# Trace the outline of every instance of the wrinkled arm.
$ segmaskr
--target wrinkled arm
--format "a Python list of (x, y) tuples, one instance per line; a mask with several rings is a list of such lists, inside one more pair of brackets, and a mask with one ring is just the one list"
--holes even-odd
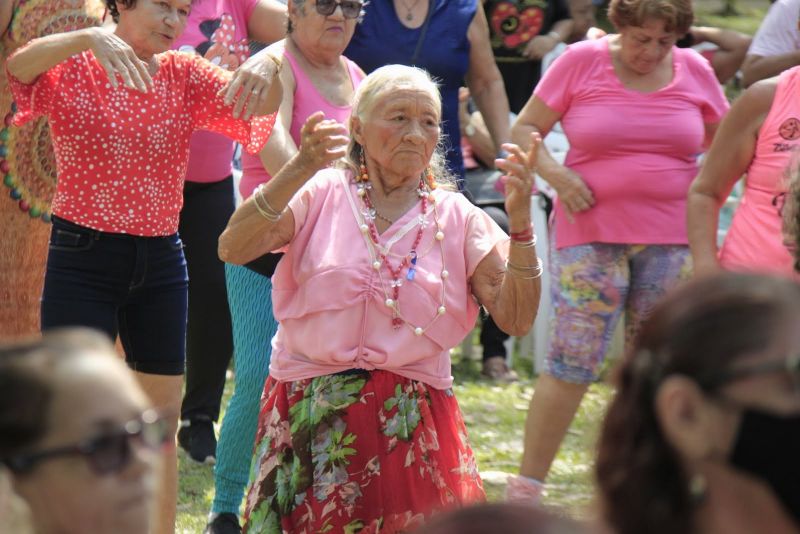
[(286, 24), (287, 20), (285, 4), (281, 3), (276, 0), (259, 0), (254, 7), (253, 11), (247, 22), (248, 36), (252, 39), (265, 44), (271, 44), (284, 38), (286, 34)]
[(746, 171), (755, 153), (758, 131), (772, 103), (777, 82), (772, 79), (758, 83), (744, 93), (722, 121), (699, 174), (690, 187), (687, 204), (687, 231), (696, 274), (700, 275), (718, 270), (717, 249), (717, 231), (720, 209), (736, 183)]
[[(478, 264), (471, 278), (473, 293), (487, 310), (497, 325), (510, 335), (523, 336), (530, 330), (537, 313), (541, 287), (541, 271), (535, 270), (538, 263), (534, 242), (523, 242), (512, 240), (509, 245), (508, 266), (496, 246)], [(504, 172), (505, 190), (505, 209), (509, 216), (509, 229), (511, 234), (524, 232), (532, 229), (530, 215), (531, 191), (538, 147), (541, 143), (541, 138), (533, 133), (527, 143), (530, 148), (525, 152), (513, 143), (502, 146), (510, 152), (508, 158), (496, 160), (498, 168)]]
[[(579, 175), (553, 158), (542, 142), (538, 148), (536, 172), (557, 191), (560, 204), (569, 220), (573, 221), (573, 213), (590, 209), (594, 204), (594, 198), (592, 193)], [(512, 129), (512, 138), (524, 148), (528, 150), (530, 134), (537, 131), (541, 136), (546, 136), (562, 115), (551, 108), (538, 97), (534, 95), (522, 109)]]
[(794, 51), (772, 56), (761, 56), (748, 54), (745, 58), (742, 67), (742, 81), (744, 86), (747, 87), (760, 80), (775, 76), (788, 69), (800, 64), (800, 51)]
[[(309, 179), (318, 171), (345, 154), (348, 139), (345, 128), (334, 121), (324, 120), (322, 112), (316, 112), (306, 121), (301, 132), (301, 149), (277, 174), (274, 178), (255, 191), (253, 195), (237, 208), (219, 239), (218, 255), (225, 262), (243, 265), (288, 243), (294, 235), (295, 220), (291, 210), (286, 208), (292, 198)], [(259, 200), (262, 210), (266, 204), (280, 216), (275, 220), (269, 220), (261, 214), (258, 205)]]
[(495, 153), (500, 153), (502, 143), (510, 142), (509, 105), (502, 77), (495, 63), (489, 39), (489, 30), (483, 9), (479, 4), (475, 16), (468, 29), (468, 37), (470, 44), (469, 66), (466, 77), (466, 82), (472, 96), (494, 141)]

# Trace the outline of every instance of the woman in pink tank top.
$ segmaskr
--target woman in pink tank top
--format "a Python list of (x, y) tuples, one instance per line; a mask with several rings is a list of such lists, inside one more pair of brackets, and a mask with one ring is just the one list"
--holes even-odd
[[(787, 171), (800, 147), (800, 67), (794, 67), (778, 76), (756, 83), (740, 97), (722, 123), (703, 167), (690, 189), (688, 204), (688, 233), (696, 274), (705, 274), (721, 268), (732, 270), (762, 272), (790, 276), (794, 273), (792, 256), (785, 245), (782, 230), (781, 212), (787, 188)], [(721, 249), (717, 253), (717, 228), (720, 209), (737, 181), (746, 173), (744, 194)]]
[[(288, 5), (289, 23), (286, 39), (272, 45), (268, 52), (281, 66), (280, 78), (286, 85), (273, 133), (259, 157), (242, 154), (243, 173), (239, 188), (242, 198), (248, 198), (257, 186), (269, 180), (298, 150), (300, 143), (300, 129), (310, 115), (321, 110), (329, 118), (348, 125), (353, 95), (364, 75), (360, 68), (342, 55), (353, 34), (357, 18), (361, 13), (362, 2), (346, 0), (340, 4), (330, 1), (317, 0), (314, 4), (295, 0)], [(207, 534), (237, 532), (239, 527), (237, 515), (247, 481), (256, 432), (260, 396), (266, 380), (271, 356), (270, 341), (278, 327), (272, 312), (272, 287), (270, 277), (275, 266), (277, 255), (268, 255), (245, 266), (226, 264), (226, 283), (233, 326), (235, 374), (235, 390), (223, 421), (215, 477), (215, 498)]]

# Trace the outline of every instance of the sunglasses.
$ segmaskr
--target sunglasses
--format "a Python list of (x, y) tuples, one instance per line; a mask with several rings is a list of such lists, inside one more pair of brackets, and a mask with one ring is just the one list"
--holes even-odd
[(36, 464), (49, 459), (67, 456), (82, 456), (95, 474), (103, 476), (118, 473), (129, 465), (133, 457), (132, 440), (152, 450), (157, 450), (166, 444), (168, 440), (167, 423), (155, 410), (147, 410), (140, 417), (126, 423), (122, 428), (104, 433), (76, 444), (48, 449), (29, 454), (20, 455), (1, 461), (14, 473), (28, 473)]
[(774, 361), (746, 367), (734, 368), (729, 368), (708, 376), (698, 381), (702, 388), (708, 391), (713, 390), (728, 383), (748, 377), (779, 372), (786, 372), (790, 376), (797, 391), (800, 391), (800, 355), (793, 355), (782, 361)]
[(329, 16), (333, 14), (337, 7), (341, 7), (342, 13), (345, 18), (352, 19), (356, 19), (361, 15), (363, 4), (362, 2), (350, 0), (317, 0), (315, 8), (316, 8), (317, 13), (323, 16)]

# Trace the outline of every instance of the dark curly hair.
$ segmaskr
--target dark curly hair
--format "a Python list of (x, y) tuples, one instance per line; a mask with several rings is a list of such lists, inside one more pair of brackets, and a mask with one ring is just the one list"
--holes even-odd
[(754, 275), (725, 273), (691, 281), (667, 297), (644, 323), (631, 351), (617, 370), (617, 393), (608, 410), (598, 445), (596, 476), (606, 519), (616, 534), (691, 534), (695, 532), (693, 500), (689, 491), (689, 477), (678, 454), (664, 437), (654, 406), (654, 399), (665, 377), (678, 374), (694, 379), (707, 392), (713, 392), (713, 378), (739, 358), (769, 346), (788, 319), (800, 313), (800, 285), (788, 280)]

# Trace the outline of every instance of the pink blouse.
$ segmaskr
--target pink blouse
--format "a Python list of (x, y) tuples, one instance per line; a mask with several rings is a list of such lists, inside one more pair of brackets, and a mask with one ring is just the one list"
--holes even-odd
[[(508, 237), (482, 210), (474, 206), (461, 194), (438, 189), (433, 192), (435, 211), (430, 206), (423, 221), (418, 203), (380, 236), (380, 243), (395, 266), (410, 251), (420, 223), (424, 228), (417, 254), (416, 276), (410, 281), (404, 277), (398, 300), (400, 310), (409, 323), (395, 329), (392, 325), (392, 312), (384, 302), (392, 292), (386, 269), (375, 270), (367, 237), (360, 228), (364, 206), (349, 172), (327, 169), (318, 173), (288, 203), (295, 219), (295, 234), (272, 279), (274, 315), (280, 326), (273, 340), (270, 374), (277, 380), (290, 381), (330, 374), (354, 368), (387, 370), (444, 390), (452, 385), (449, 350), (459, 343), (474, 326), (479, 306), (472, 293), (469, 280), (480, 261), (495, 248), (506, 256)], [(441, 242), (436, 240), (436, 217), (445, 236)], [(438, 314), (443, 294), (446, 312)], [(425, 328), (421, 336), (415, 333), (415, 327)]]

